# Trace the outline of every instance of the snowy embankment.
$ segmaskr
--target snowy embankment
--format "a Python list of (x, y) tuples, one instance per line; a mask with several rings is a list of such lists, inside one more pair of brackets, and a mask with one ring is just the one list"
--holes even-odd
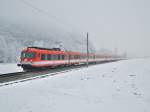
[(3, 112), (150, 112), (150, 59), (137, 59), (133, 60), (125, 60), (123, 61), (104, 64), (92, 66), (88, 68), (84, 68), (79, 70), (74, 70), (70, 72), (66, 73), (62, 73), (56, 76), (24, 82), (7, 86), (0, 87), (0, 111)]
[(18, 67), (16, 63), (1, 63), (0, 66), (0, 74), (11, 73), (16, 72), (20, 72), (24, 70), (20, 67)]

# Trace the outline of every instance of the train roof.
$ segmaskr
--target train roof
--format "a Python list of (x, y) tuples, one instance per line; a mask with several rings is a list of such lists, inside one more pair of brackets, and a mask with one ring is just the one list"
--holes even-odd
[[(27, 50), (35, 52), (48, 53), (50, 52), (54, 54), (66, 54), (77, 55), (81, 55), (85, 56), (88, 54), (79, 52), (68, 51), (64, 51), (59, 48), (48, 48), (34, 47), (28, 47), (22, 50), (25, 51), (29, 51)], [(91, 56), (96, 55), (94, 53), (90, 53), (89, 56)]]
[(27, 49), (30, 48), (42, 50), (46, 50), (55, 51), (61, 51), (61, 49), (59, 48), (53, 48), (49, 49), (51, 48), (47, 48), (35, 47), (27, 47)]

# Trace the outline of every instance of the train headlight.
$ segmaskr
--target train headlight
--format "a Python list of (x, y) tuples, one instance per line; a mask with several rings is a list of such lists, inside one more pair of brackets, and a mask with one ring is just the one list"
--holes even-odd
[(24, 59), (24, 61), (27, 61), (27, 59)]

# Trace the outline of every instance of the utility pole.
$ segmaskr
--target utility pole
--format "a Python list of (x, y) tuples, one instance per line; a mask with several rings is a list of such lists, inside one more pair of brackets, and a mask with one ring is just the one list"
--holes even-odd
[(89, 36), (87, 31), (87, 68), (89, 64)]
[(116, 47), (114, 51), (115, 53), (115, 57), (117, 57), (118, 53), (118, 49)]

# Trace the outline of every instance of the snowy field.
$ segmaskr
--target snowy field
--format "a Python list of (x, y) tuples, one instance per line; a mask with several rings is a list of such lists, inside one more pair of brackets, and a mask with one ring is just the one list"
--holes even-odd
[(24, 70), (20, 67), (18, 67), (16, 63), (0, 63), (0, 74), (9, 73), (16, 72), (20, 72)]
[(2, 87), (0, 87), (0, 112), (150, 112), (150, 59), (136, 59), (132, 60), (125, 60), (123, 61), (104, 64), (92, 66), (88, 68), (84, 68), (79, 70), (74, 70), (70, 72), (66, 73), (62, 73), (56, 76), (49, 77), (20, 83)]

